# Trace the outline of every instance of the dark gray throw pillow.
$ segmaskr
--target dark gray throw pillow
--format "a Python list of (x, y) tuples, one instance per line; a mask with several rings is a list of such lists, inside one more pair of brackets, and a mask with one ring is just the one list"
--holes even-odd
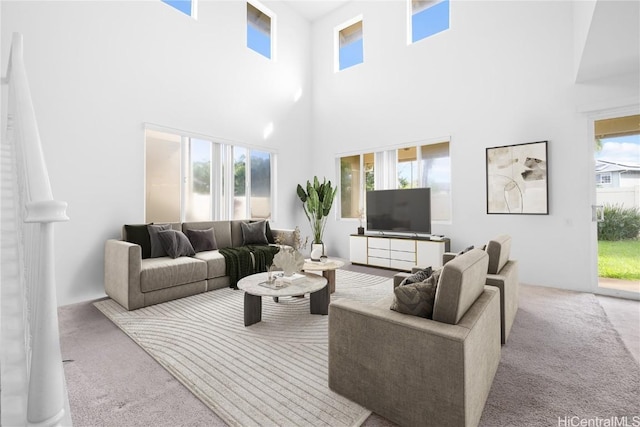
[(265, 234), (266, 230), (266, 221), (251, 222), (253, 223), (241, 222), (241, 228), (243, 236), (243, 245), (258, 244), (269, 244)]
[(160, 241), (158, 236), (158, 232), (171, 229), (171, 224), (157, 224), (159, 225), (152, 224), (147, 226), (149, 232), (151, 248), (150, 254), (150, 258), (153, 258), (167, 256), (167, 254), (162, 245)]
[(394, 289), (394, 299), (390, 307), (390, 309), (401, 313), (431, 319), (433, 314), (433, 308), (437, 286), (437, 282), (430, 278), (423, 282), (415, 283), (403, 286), (399, 286)]
[(468, 247), (459, 252), (457, 255), (462, 255), (468, 252), (473, 249), (474, 249), (474, 246), (472, 245)]
[(426, 279), (432, 275), (432, 267), (428, 267), (421, 270), (407, 277), (401, 282), (399, 286), (404, 286), (410, 284), (424, 281)]
[(168, 256), (174, 259), (181, 256), (190, 256), (195, 255), (195, 251), (186, 235), (180, 231), (170, 229), (157, 232), (157, 236), (163, 248)]
[(195, 252), (199, 252), (218, 249), (213, 228), (203, 230), (199, 230), (187, 229), (186, 234)]
[(135, 224), (129, 225), (125, 224), (126, 241), (132, 243), (137, 244), (141, 247), (142, 259), (150, 258), (151, 250), (150, 235), (147, 226), (148, 224)]

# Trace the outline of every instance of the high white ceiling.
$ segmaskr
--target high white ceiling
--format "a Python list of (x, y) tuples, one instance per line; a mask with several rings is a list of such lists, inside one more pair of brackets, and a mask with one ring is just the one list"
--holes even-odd
[(309, 21), (312, 22), (345, 4), (351, 0), (283, 0), (292, 8), (302, 16)]

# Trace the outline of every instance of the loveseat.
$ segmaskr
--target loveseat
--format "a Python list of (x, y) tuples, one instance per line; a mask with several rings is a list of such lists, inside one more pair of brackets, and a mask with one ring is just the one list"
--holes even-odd
[(485, 284), (489, 258), (485, 251), (474, 249), (443, 266), (438, 280), (433, 307), (432, 319), (401, 313), (390, 309), (394, 295), (369, 305), (346, 299), (331, 302), (329, 312), (329, 388), (402, 426), (476, 426), (480, 419), (501, 356), (499, 290)]
[[(219, 249), (232, 247), (237, 248), (246, 244), (244, 232), (248, 223), (256, 225), (257, 221), (231, 220), (233, 221), (215, 221), (172, 223), (162, 227), (181, 232), (184, 235), (200, 236), (204, 234), (213, 236), (213, 243), (202, 247), (217, 249), (195, 251), (189, 256), (151, 256), (145, 242), (144, 232), (146, 225), (125, 225), (122, 230), (122, 240), (108, 239), (105, 245), (104, 270), (104, 284), (106, 294), (128, 310), (132, 310), (212, 290), (230, 286), (230, 278), (226, 273), (226, 261)], [(265, 223), (265, 243), (272, 244), (276, 242), (287, 245), (294, 245), (295, 230), (271, 229)]]

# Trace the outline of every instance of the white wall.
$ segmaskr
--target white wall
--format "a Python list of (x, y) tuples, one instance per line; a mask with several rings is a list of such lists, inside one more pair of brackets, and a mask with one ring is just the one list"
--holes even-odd
[[(295, 184), (307, 176), (306, 152), (310, 133), (309, 24), (280, 2), (265, 3), (277, 16), (279, 40), (276, 63), (246, 48), (246, 7), (244, 2), (200, 2), (197, 22), (159, 1), (111, 1), (107, 2), (49, 1), (40, 2), (2, 1), (2, 74), (6, 71), (11, 32), (17, 31), (24, 35), (26, 65), (55, 199), (68, 202), (70, 222), (56, 225), (58, 301), (62, 305), (103, 296), (103, 248), (106, 238), (118, 238), (122, 224), (142, 222), (144, 218), (143, 122), (150, 123), (275, 150), (278, 154), (279, 215), (273, 227), (287, 227), (299, 222), (299, 206), (295, 196)], [(263, 139), (263, 130), (272, 121), (275, 130), (268, 140)], [(303, 96), (295, 103), (294, 96), (300, 88)]]
[[(406, 4), (401, 1), (359, 1), (350, 3), (318, 21), (312, 26), (314, 141), (314, 169), (317, 174), (336, 177), (335, 156), (348, 151), (361, 150), (372, 151), (380, 147), (451, 135), (453, 222), (449, 225), (435, 225), (433, 231), (451, 237), (453, 250), (459, 250), (471, 244), (483, 244), (496, 234), (507, 233), (513, 236), (512, 257), (520, 261), (521, 282), (578, 290), (591, 290), (591, 237), (589, 177), (593, 175), (593, 159), (588, 147), (588, 117), (577, 111), (580, 105), (596, 103), (610, 107), (623, 104), (639, 92), (630, 78), (575, 86), (573, 14), (572, 2), (451, 2), (451, 29), (410, 46), (406, 46)], [(529, 142), (548, 140), (550, 215), (486, 215), (485, 148)], [(333, 28), (360, 14), (364, 17), (364, 63), (337, 73), (333, 72)], [(325, 238), (332, 254), (348, 257), (348, 234), (356, 231), (357, 221), (330, 221)]]

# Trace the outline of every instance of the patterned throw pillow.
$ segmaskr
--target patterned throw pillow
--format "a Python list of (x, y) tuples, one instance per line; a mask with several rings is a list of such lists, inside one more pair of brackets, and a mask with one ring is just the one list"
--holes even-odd
[(437, 287), (437, 281), (433, 276), (422, 282), (414, 283), (403, 286), (399, 286), (394, 289), (394, 300), (389, 308), (400, 313), (432, 319), (436, 291)]
[(421, 282), (425, 280), (432, 275), (432, 267), (428, 267), (415, 273), (407, 277), (401, 282), (399, 286), (402, 286), (414, 283)]
[(167, 254), (162, 245), (160, 241), (158, 236), (158, 232), (171, 229), (171, 224), (159, 224), (157, 225), (148, 225), (147, 227), (149, 232), (151, 248), (150, 254), (150, 258), (153, 258), (167, 256)]
[(158, 232), (157, 235), (162, 246), (168, 256), (174, 259), (181, 256), (190, 256), (195, 255), (195, 251), (186, 235), (179, 231), (170, 229), (168, 230), (163, 230)]
[(205, 230), (199, 230), (187, 229), (186, 234), (195, 252), (199, 252), (218, 249), (217, 244), (215, 237), (213, 227)]

